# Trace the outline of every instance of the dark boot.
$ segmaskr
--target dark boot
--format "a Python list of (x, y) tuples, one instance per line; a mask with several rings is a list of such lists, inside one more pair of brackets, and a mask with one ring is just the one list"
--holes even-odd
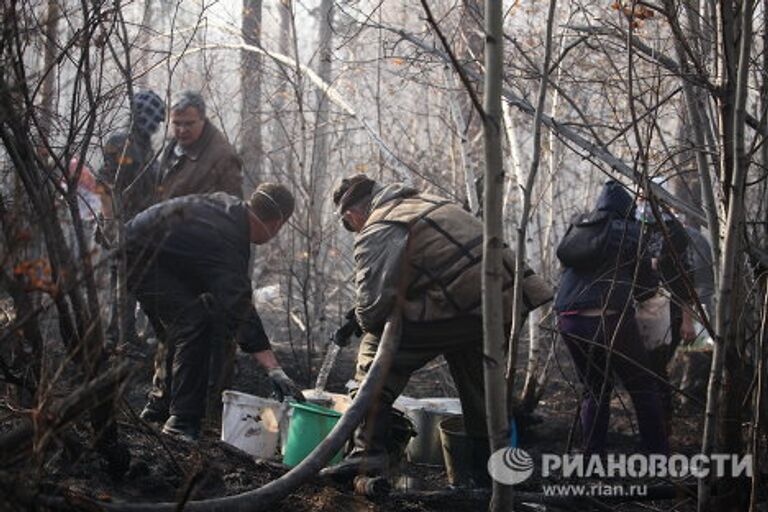
[(389, 439), (391, 434), (391, 406), (376, 404), (375, 409), (369, 413), (367, 419), (356, 429), (353, 439), (354, 447), (350, 454), (340, 463), (320, 471), (322, 476), (328, 476), (341, 481), (350, 481), (359, 475), (375, 477), (382, 476), (388, 476), (390, 468), (390, 458), (388, 452)]
[(339, 463), (333, 466), (324, 469), (320, 471), (320, 476), (330, 477), (339, 481), (352, 481), (355, 477), (360, 476), (378, 477), (387, 475), (389, 470), (389, 458), (387, 452), (372, 453), (368, 451), (353, 449), (353, 451)]
[(165, 423), (169, 417), (168, 404), (158, 400), (149, 400), (140, 414), (140, 418), (146, 422), (155, 423)]
[(199, 439), (201, 431), (199, 418), (194, 418), (171, 415), (165, 423), (162, 429), (163, 433), (169, 434), (191, 442), (197, 441)]
[(405, 414), (398, 410), (392, 408), (391, 413), (391, 423), (390, 434), (387, 439), (387, 450), (390, 460), (390, 465), (394, 470), (404, 458), (406, 448), (411, 439), (417, 435), (414, 424)]

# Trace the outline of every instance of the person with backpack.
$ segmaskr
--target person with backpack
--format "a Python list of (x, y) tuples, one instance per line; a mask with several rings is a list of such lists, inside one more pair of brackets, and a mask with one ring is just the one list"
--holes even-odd
[[(459, 394), (467, 434), (477, 441), (477, 450), (488, 449), (483, 380), (483, 335), (481, 309), (481, 266), (483, 251), (482, 221), (450, 200), (421, 192), (402, 183), (382, 184), (361, 174), (343, 180), (332, 197), (344, 227), (355, 234), (354, 250), (356, 301), (354, 314), (363, 333), (357, 358), (355, 381), (362, 382), (370, 369), (377, 350), (384, 325), (398, 298), (402, 293), (402, 331), (399, 345), (388, 373), (384, 376), (380, 393), (369, 407), (366, 418), (355, 433), (353, 450), (345, 460), (324, 471), (327, 476), (351, 479), (362, 472), (370, 476), (384, 476), (396, 463), (388, 449), (392, 435), (392, 405), (405, 387), (413, 373), (441, 354), (445, 357)], [(552, 299), (552, 289), (532, 270), (526, 267), (522, 279), (524, 310), (530, 311)], [(514, 275), (514, 258), (511, 250), (504, 249), (504, 267), (499, 276), (503, 283), (505, 322), (511, 323)], [(346, 339), (349, 333), (339, 333), (336, 339)], [(342, 329), (354, 331), (352, 323)]]
[(669, 453), (668, 439), (656, 381), (647, 369), (647, 354), (639, 338), (632, 299), (653, 295), (657, 283), (649, 258), (638, 258), (640, 230), (633, 217), (634, 202), (622, 185), (615, 181), (607, 181), (603, 187), (594, 211), (573, 223), (558, 247), (557, 255), (564, 268), (554, 307), (558, 315), (558, 327), (585, 389), (580, 412), (584, 451), (587, 455), (604, 453), (610, 413), (610, 403), (614, 375), (620, 379), (629, 393), (636, 412), (643, 448), (649, 453)]

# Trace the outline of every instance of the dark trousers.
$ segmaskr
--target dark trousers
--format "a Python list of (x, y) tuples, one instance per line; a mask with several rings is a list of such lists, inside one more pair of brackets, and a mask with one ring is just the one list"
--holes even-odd
[[(206, 410), (205, 416), (212, 421), (218, 421), (221, 416), (222, 405), (221, 396), (223, 391), (231, 387), (234, 375), (237, 346), (234, 339), (227, 338), (222, 330), (215, 330), (211, 336), (210, 349), (209, 375)], [(166, 335), (159, 335), (154, 358), (154, 370), (151, 389), (149, 393), (150, 407), (158, 411), (165, 411), (169, 410), (175, 349), (174, 344), (168, 343)]]
[(673, 411), (672, 402), (672, 389), (669, 380), (669, 373), (667, 368), (671, 359), (670, 354), (672, 351), (670, 345), (662, 345), (651, 350), (647, 350), (648, 367), (655, 375), (655, 379), (659, 393), (660, 402), (667, 427), (667, 432), (670, 433), (671, 419)]
[[(371, 406), (367, 418), (358, 429), (355, 435), (355, 448), (373, 453), (383, 450), (390, 434), (391, 406), (406, 386), (412, 374), (442, 353), (448, 363), (450, 372), (458, 390), (462, 406), (466, 432), (473, 437), (487, 437), (485, 414), (483, 368), (483, 341), (482, 320), (476, 316), (442, 321), (419, 323), (404, 322), (400, 346), (389, 371), (385, 378), (380, 396)], [(380, 334), (366, 333), (362, 338), (358, 354), (355, 379), (360, 383), (369, 370), (379, 344)]]
[(156, 366), (162, 370), (153, 377), (153, 388), (149, 400), (159, 402), (159, 408), (167, 405), (170, 414), (199, 420), (205, 416), (209, 368), (212, 345), (217, 339), (213, 336), (217, 315), (212, 312), (209, 297), (185, 283), (181, 278), (153, 263), (132, 286), (142, 307), (159, 337), (164, 343), (156, 355)]
[[(636, 412), (639, 429), (644, 448), (649, 453), (669, 453), (668, 439), (656, 381), (647, 370), (647, 354), (639, 338), (633, 315), (616, 315), (598, 317), (567, 315), (559, 317), (559, 328), (585, 389), (581, 410), (581, 422), (584, 439), (584, 451), (588, 454), (604, 454), (610, 413), (609, 405), (613, 387), (613, 374), (619, 377), (630, 395)], [(614, 350), (609, 358), (610, 346)]]

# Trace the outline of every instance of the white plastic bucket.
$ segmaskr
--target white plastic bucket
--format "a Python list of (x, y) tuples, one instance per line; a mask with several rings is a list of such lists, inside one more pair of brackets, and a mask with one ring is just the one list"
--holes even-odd
[(222, 421), (221, 440), (259, 458), (271, 458), (276, 456), (280, 434), (280, 424), (285, 412), (283, 405), (277, 401), (235, 391), (227, 390), (222, 393), (223, 408)]

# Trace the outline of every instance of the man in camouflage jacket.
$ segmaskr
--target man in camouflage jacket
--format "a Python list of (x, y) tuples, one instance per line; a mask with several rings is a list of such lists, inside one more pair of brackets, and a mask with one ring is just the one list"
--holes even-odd
[[(364, 333), (357, 358), (356, 381), (362, 381), (370, 367), (377, 349), (383, 326), (399, 294), (404, 294), (401, 342), (379, 397), (355, 435), (353, 453), (329, 473), (341, 476), (351, 476), (361, 472), (376, 474), (386, 471), (389, 463), (386, 447), (390, 433), (391, 407), (413, 373), (442, 353), (447, 361), (461, 400), (466, 431), (471, 436), (487, 440), (482, 359), (483, 341), (481, 300), (482, 222), (457, 204), (443, 198), (423, 193), (402, 184), (381, 185), (361, 174), (343, 181), (333, 196), (346, 229), (356, 233), (354, 246), (356, 299), (355, 315)], [(551, 300), (552, 289), (530, 269), (526, 268), (523, 278), (524, 310), (529, 311)], [(504, 252), (503, 298), (506, 323), (511, 323), (514, 276), (514, 255), (507, 248)]]

